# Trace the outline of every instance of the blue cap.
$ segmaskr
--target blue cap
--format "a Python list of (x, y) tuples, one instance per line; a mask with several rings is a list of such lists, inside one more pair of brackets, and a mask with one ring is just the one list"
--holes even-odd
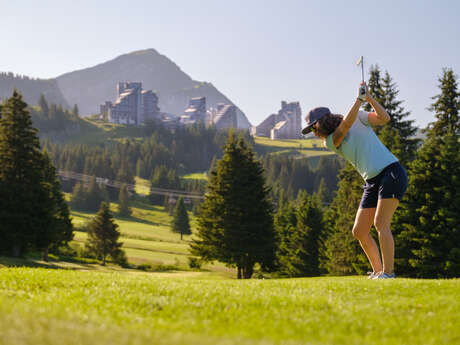
[(312, 128), (313, 125), (321, 118), (326, 115), (331, 114), (329, 108), (325, 107), (316, 107), (308, 112), (305, 118), (307, 125), (302, 131), (302, 134), (305, 135), (311, 132)]

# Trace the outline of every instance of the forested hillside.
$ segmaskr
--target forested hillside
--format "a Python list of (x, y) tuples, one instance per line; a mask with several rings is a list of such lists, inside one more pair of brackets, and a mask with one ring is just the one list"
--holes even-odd
[(43, 94), (50, 103), (61, 105), (64, 109), (68, 109), (69, 105), (59, 88), (55, 79), (36, 79), (25, 76), (17, 75), (10, 72), (0, 72), (0, 101), (9, 98), (12, 94), (15, 88), (21, 92), (26, 103), (30, 105), (37, 105), (41, 94)]

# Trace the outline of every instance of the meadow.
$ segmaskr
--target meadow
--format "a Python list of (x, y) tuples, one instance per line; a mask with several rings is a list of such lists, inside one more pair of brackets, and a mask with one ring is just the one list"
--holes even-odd
[(75, 270), (32, 268), (0, 268), (0, 344), (33, 344), (37, 345), (70, 344), (172, 344), (265, 344), (424, 344), (460, 344), (460, 280), (418, 280), (402, 279), (377, 281), (359, 277), (331, 277), (261, 280), (210, 279), (209, 273), (193, 272), (163, 273), (141, 273), (127, 270), (122, 272), (108, 271), (104, 272)]
[[(111, 203), (110, 208), (121, 233), (120, 240), (123, 244), (122, 248), (125, 252), (129, 263), (136, 265), (148, 264), (152, 266), (167, 265), (176, 267), (183, 270), (189, 269), (188, 260), (190, 256), (189, 247), (193, 235), (184, 235), (181, 241), (180, 234), (172, 232), (170, 225), (172, 217), (163, 206), (151, 205), (146, 197), (149, 190), (149, 184), (147, 180), (136, 177), (136, 191), (138, 195), (132, 203), (132, 216), (126, 218), (117, 216), (118, 203)], [(74, 239), (70, 244), (73, 248), (84, 247), (87, 237), (87, 233), (82, 231), (85, 224), (89, 222), (96, 214), (72, 210), (71, 214), (73, 223), (75, 227)], [(226, 267), (223, 263), (216, 262), (203, 264), (202, 269), (219, 272), (227, 276), (236, 274), (234, 268)], [(192, 231), (196, 228), (196, 217), (189, 211), (190, 224)], [(70, 194), (66, 194), (66, 199), (70, 201)], [(205, 175), (200, 174), (200, 178)]]

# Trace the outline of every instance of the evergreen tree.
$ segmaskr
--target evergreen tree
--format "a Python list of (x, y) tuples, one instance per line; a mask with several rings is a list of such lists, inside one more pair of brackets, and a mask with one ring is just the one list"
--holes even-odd
[(295, 204), (291, 203), (281, 211), (276, 220), (276, 226), (278, 235), (279, 247), (277, 253), (277, 259), (280, 272), (285, 275), (293, 277), (297, 276), (312, 276), (319, 275), (319, 247), (320, 235), (323, 230), (323, 215), (320, 206), (314, 198), (308, 196), (305, 192), (301, 192), (298, 197)]
[(107, 196), (105, 194), (103, 189), (98, 184), (95, 176), (93, 176), (89, 185), (86, 196), (85, 210), (92, 212), (96, 212), (100, 209), (101, 203), (107, 200)]
[(440, 81), (441, 94), (433, 97), (436, 101), (431, 108), (438, 120), (431, 124), (427, 130), (428, 138), (419, 151), (416, 158), (410, 166), (409, 186), (399, 210), (396, 214), (396, 223), (395, 240), (397, 253), (396, 262), (397, 269), (403, 274), (421, 277), (458, 277), (460, 270), (460, 224), (459, 219), (460, 213), (458, 207), (460, 200), (457, 192), (460, 187), (460, 147), (458, 123), (458, 116), (459, 108), (456, 78), (451, 70), (444, 70), (444, 74)]
[(110, 255), (115, 260), (122, 255), (122, 248), (121, 250), (122, 243), (118, 241), (120, 234), (118, 230), (118, 226), (115, 222), (109, 208), (109, 203), (103, 202), (97, 214), (88, 225), (88, 238), (86, 244), (87, 249), (98, 257), (102, 259), (104, 266), (106, 263), (106, 257)]
[[(382, 85), (381, 73), (380, 69), (378, 65), (371, 65), (369, 72), (368, 90), (369, 94), (371, 94), (375, 100), (381, 104), (384, 104), (385, 96), (384, 91)], [(372, 111), (372, 108), (370, 104), (366, 103), (363, 107), (368, 112)]]
[[(403, 274), (415, 277), (435, 278), (442, 277), (460, 277), (460, 192), (460, 140), (459, 135), (449, 132), (443, 136), (430, 135), (420, 150), (416, 158), (410, 166), (409, 186), (405, 197), (396, 216), (396, 221), (399, 225), (395, 238), (397, 256), (396, 261), (397, 270)], [(434, 126), (435, 130), (441, 127)]]
[(75, 104), (72, 110), (72, 115), (74, 118), (78, 118), (79, 116), (79, 109), (77, 104)]
[(356, 214), (362, 195), (362, 188), (363, 180), (351, 164), (348, 163), (340, 172), (339, 177), (339, 185), (337, 193), (326, 215), (326, 225), (328, 232), (326, 239), (324, 241), (324, 246), (321, 251), (322, 255), (321, 266), (330, 273), (338, 275), (363, 274), (369, 266), (367, 259), (357, 240), (352, 235), (352, 231)]
[(52, 216), (47, 207), (49, 196), (47, 188), (43, 185), (43, 157), (41, 151), (36, 129), (32, 127), (31, 117), (27, 109), (27, 104), (22, 100), (22, 96), (15, 90), (11, 98), (6, 101), (2, 107), (2, 114), (0, 124), (0, 251), (18, 256), (35, 243), (36, 237), (42, 228), (48, 226)]
[(317, 190), (314, 195), (320, 205), (324, 205), (329, 203), (330, 201), (330, 197), (329, 192), (326, 186), (326, 183), (324, 178), (321, 178), (320, 183)]
[(271, 202), (269, 198), (269, 190), (265, 185), (262, 165), (256, 160), (252, 151), (246, 144), (243, 138), (236, 140), (235, 135), (231, 134), (224, 149), (224, 156), (218, 161), (216, 171), (212, 171), (204, 200), (201, 205), (198, 220), (198, 233), (191, 246), (193, 255), (199, 256), (208, 261), (217, 260), (238, 267), (238, 278), (248, 278), (252, 276), (255, 263), (260, 263), (263, 268), (269, 268), (274, 263), (275, 237)]
[(189, 223), (189, 218), (185, 206), (183, 198), (179, 197), (176, 204), (173, 215), (173, 219), (171, 225), (172, 231), (175, 232), (180, 233), (181, 239), (182, 240), (184, 234), (189, 235), (191, 234), (190, 224)]
[(445, 134), (449, 131), (456, 133), (460, 133), (460, 121), (459, 117), (460, 103), (460, 96), (458, 89), (457, 76), (454, 74), (452, 69), (444, 69), (442, 77), (439, 80), (439, 88), (441, 89), (441, 93), (431, 98), (436, 101), (431, 105), (430, 110), (434, 112), (437, 119), (435, 123), (431, 124), (429, 134), (440, 136)]
[(70, 202), (70, 206), (75, 210), (85, 210), (86, 208), (86, 197), (87, 199), (86, 193), (84, 187), (82, 183), (77, 183), (74, 187), (72, 193)]
[(44, 95), (42, 94), (41, 94), (39, 99), (38, 104), (39, 105), (44, 118), (48, 118), (49, 114), (49, 107)]
[(44, 262), (48, 260), (48, 250), (51, 248), (57, 248), (62, 245), (65, 245), (73, 239), (73, 228), (67, 203), (65, 201), (64, 196), (61, 190), (61, 185), (57, 175), (56, 170), (47, 153), (43, 153), (44, 159), (44, 166), (43, 170), (44, 176), (44, 185), (48, 190), (48, 198), (42, 202), (47, 203), (47, 210), (49, 210), (52, 217), (48, 225), (40, 229), (36, 236), (35, 245), (38, 249), (42, 250)]
[[(419, 143), (418, 139), (413, 138), (416, 132), (417, 128), (413, 126), (414, 121), (405, 119), (411, 114), (405, 110), (402, 105), (403, 101), (397, 99), (399, 92), (395, 83), (387, 70), (383, 79), (381, 80), (379, 66), (371, 67), (371, 77), (369, 81), (369, 92), (382, 106), (386, 110), (390, 117), (390, 121), (384, 126), (374, 128), (383, 144), (395, 155), (404, 166), (414, 158), (417, 147)], [(366, 111), (372, 111), (372, 107), (367, 103), (364, 107)]]
[(132, 210), (130, 206), (130, 198), (126, 183), (125, 185), (124, 183), (121, 189), (120, 188), (119, 199), (118, 212), (120, 216), (124, 217), (128, 217), (132, 215)]

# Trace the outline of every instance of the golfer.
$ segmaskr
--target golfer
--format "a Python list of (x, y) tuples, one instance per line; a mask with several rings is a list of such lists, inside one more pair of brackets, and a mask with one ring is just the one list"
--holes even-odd
[[(363, 195), (356, 216), (352, 232), (353, 236), (358, 239), (372, 267), (373, 271), (368, 278), (375, 279), (382, 279), (395, 278), (394, 269), (394, 242), (390, 227), (393, 215), (407, 188), (407, 175), (397, 158), (383, 145), (371, 127), (385, 124), (391, 119), (385, 109), (369, 94), (365, 83), (361, 83), (358, 93), (358, 97), (346, 116), (332, 114), (328, 108), (320, 107), (312, 109), (306, 116), (307, 126), (301, 131), (304, 135), (312, 131), (317, 137), (321, 138), (328, 149), (340, 155), (350, 162), (365, 180)], [(370, 233), (372, 222), (377, 230), (381, 253), (381, 259), (378, 247)], [(368, 113), (359, 109), (365, 100), (372, 106), (374, 111)]]

